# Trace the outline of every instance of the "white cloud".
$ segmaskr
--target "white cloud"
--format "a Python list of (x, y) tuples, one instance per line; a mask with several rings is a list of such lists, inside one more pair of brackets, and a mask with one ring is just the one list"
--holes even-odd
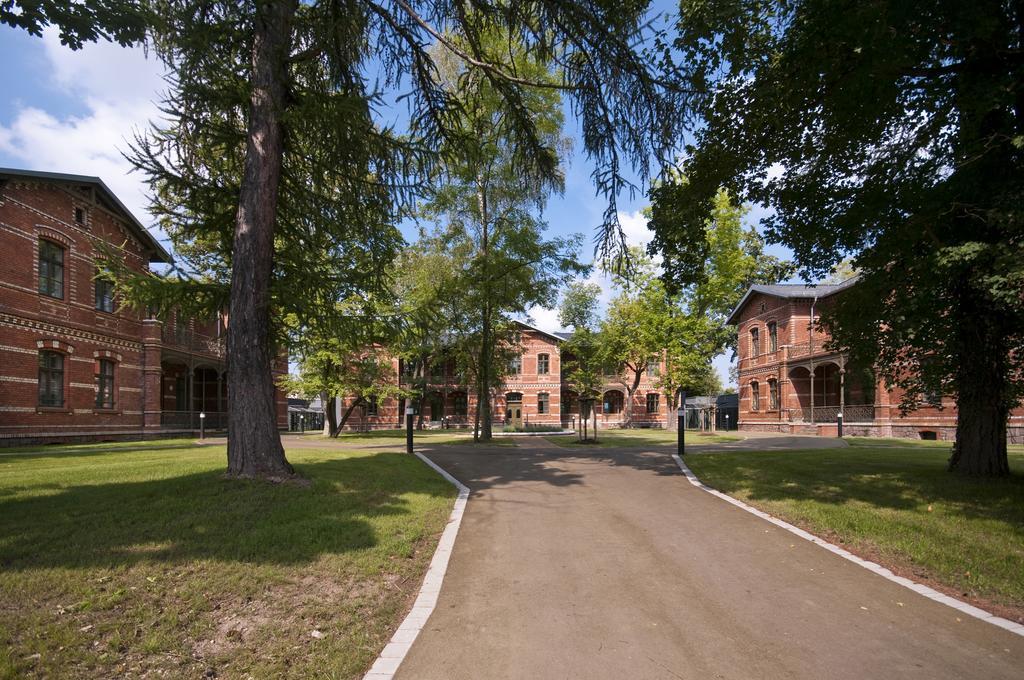
[(529, 316), (535, 326), (545, 332), (552, 333), (565, 330), (558, 321), (558, 310), (535, 306), (529, 312)]
[(145, 188), (141, 174), (130, 174), (131, 166), (122, 156), (135, 132), (145, 130), (151, 121), (160, 118), (155, 102), (166, 88), (162, 76), (162, 66), (153, 54), (148, 59), (141, 48), (130, 49), (107, 43), (91, 44), (76, 52), (62, 46), (55, 32), (47, 31), (40, 42), (52, 70), (50, 85), (80, 103), (81, 114), (60, 116), (37, 107), (21, 106), (9, 124), (0, 124), (0, 151), (27, 169), (99, 176), (144, 225), (152, 220), (146, 211)]
[(648, 227), (648, 219), (639, 211), (628, 213), (619, 211), (618, 217), (623, 229), (628, 245), (646, 247), (653, 237), (653, 233)]

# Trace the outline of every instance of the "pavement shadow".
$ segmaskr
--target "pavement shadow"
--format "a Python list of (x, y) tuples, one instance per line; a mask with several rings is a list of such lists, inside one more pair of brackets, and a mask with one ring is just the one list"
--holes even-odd
[(421, 447), (417, 449), (475, 491), (522, 482), (539, 482), (558, 487), (567, 487), (585, 484), (584, 473), (563, 469), (562, 464), (582, 465), (590, 464), (628, 467), (664, 476), (679, 476), (681, 472), (671, 457), (663, 451), (632, 449), (588, 448), (584, 449), (551, 447), (533, 449), (525, 448), (490, 447), (485, 445), (469, 446), (444, 445), (435, 447)]
[(226, 480), (218, 470), (152, 480), (73, 486), (37, 485), (22, 490), (40, 495), (0, 497), (0, 570), (17, 570), (50, 567), (121, 566), (144, 562), (169, 563), (200, 559), (256, 564), (293, 564), (309, 562), (326, 553), (341, 553), (373, 546), (378, 542), (371, 518), (410, 513), (407, 492), (450, 497), (455, 492), (449, 483), (401, 453), (376, 453), (371, 455), (295, 465), (300, 474), (313, 481), (309, 487)]
[(481, 444), (465, 445), (446, 445), (417, 447), (417, 450), (448, 471), (457, 479), (475, 491), (521, 482), (540, 482), (559, 487), (568, 487), (583, 483), (583, 475), (560, 469), (551, 463), (559, 458), (559, 451), (550, 449), (533, 450)]

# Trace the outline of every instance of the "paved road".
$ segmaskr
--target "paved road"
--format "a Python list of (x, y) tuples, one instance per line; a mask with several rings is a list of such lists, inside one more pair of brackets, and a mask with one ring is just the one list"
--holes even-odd
[(437, 608), (398, 672), (397, 678), (424, 680), (711, 678), (775, 679), (1024, 678), (1024, 639), (923, 598), (689, 485), (666, 453), (610, 450), (569, 451), (539, 441), (524, 443), (524, 448), (480, 451), (459, 447), (438, 447), (427, 455), (471, 487), (472, 493)]

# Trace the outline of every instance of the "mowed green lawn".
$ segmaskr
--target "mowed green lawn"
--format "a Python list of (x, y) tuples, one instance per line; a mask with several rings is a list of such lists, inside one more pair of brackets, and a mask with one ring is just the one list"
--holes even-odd
[(231, 481), (222, 476), (226, 463), (224, 446), (197, 447), (191, 440), (44, 448), (33, 452), (0, 450), (0, 677), (110, 678), (115, 676), (352, 678), (361, 676), (386, 642), (413, 599), (454, 501), (455, 489), (418, 459), (394, 452), (301, 450), (288, 453), (297, 470), (312, 482), (308, 487)]
[(1013, 475), (1006, 479), (968, 479), (945, 472), (950, 443), (849, 438), (850, 448), (783, 452), (731, 452), (688, 456), (687, 465), (708, 485), (844, 546), (854, 552), (897, 569), (901, 574), (943, 585), (956, 594), (1010, 608), (1002, 613), (1019, 618), (1024, 614), (1024, 447), (1011, 447), (1010, 462)]
[[(406, 430), (392, 429), (390, 430), (376, 430), (368, 432), (343, 432), (335, 439), (324, 438), (324, 441), (343, 444), (348, 443), (360, 446), (403, 446), (406, 438)], [(472, 430), (460, 429), (425, 429), (414, 431), (414, 446), (429, 446), (453, 444), (473, 444)], [(514, 438), (497, 435), (486, 445), (505, 446), (515, 446)], [(305, 435), (305, 437), (315, 437), (318, 435)]]
[[(549, 437), (549, 441), (563, 446), (584, 447), (598, 446), (603, 448), (622, 447), (638, 447), (676, 445), (678, 434), (676, 430), (669, 430), (647, 428), (621, 429), (598, 430), (597, 443), (589, 442), (580, 442), (578, 436), (561, 435)], [(740, 436), (722, 433), (710, 434), (700, 433), (688, 430), (685, 435), (687, 445), (699, 445), (719, 443), (742, 440)], [(588, 436), (593, 439), (593, 432), (589, 431)]]

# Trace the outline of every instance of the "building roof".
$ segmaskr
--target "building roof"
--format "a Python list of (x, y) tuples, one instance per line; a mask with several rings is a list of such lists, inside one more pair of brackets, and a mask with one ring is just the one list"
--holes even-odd
[(859, 280), (859, 276), (854, 276), (838, 284), (782, 284), (766, 285), (758, 284), (751, 286), (741, 299), (727, 319), (727, 324), (732, 324), (736, 322), (736, 318), (751, 296), (756, 293), (788, 299), (821, 299), (835, 294), (852, 286)]
[(102, 196), (109, 205), (107, 207), (121, 213), (126, 219), (131, 230), (150, 253), (150, 262), (172, 263), (172, 257), (106, 185), (99, 177), (7, 168), (0, 168), (0, 178), (11, 177), (34, 180), (48, 181), (58, 183), (81, 184), (90, 185), (100, 190)]
[(517, 320), (516, 323), (525, 328), (542, 334), (558, 342), (561, 342), (571, 334), (551, 333), (538, 328), (530, 324)]

